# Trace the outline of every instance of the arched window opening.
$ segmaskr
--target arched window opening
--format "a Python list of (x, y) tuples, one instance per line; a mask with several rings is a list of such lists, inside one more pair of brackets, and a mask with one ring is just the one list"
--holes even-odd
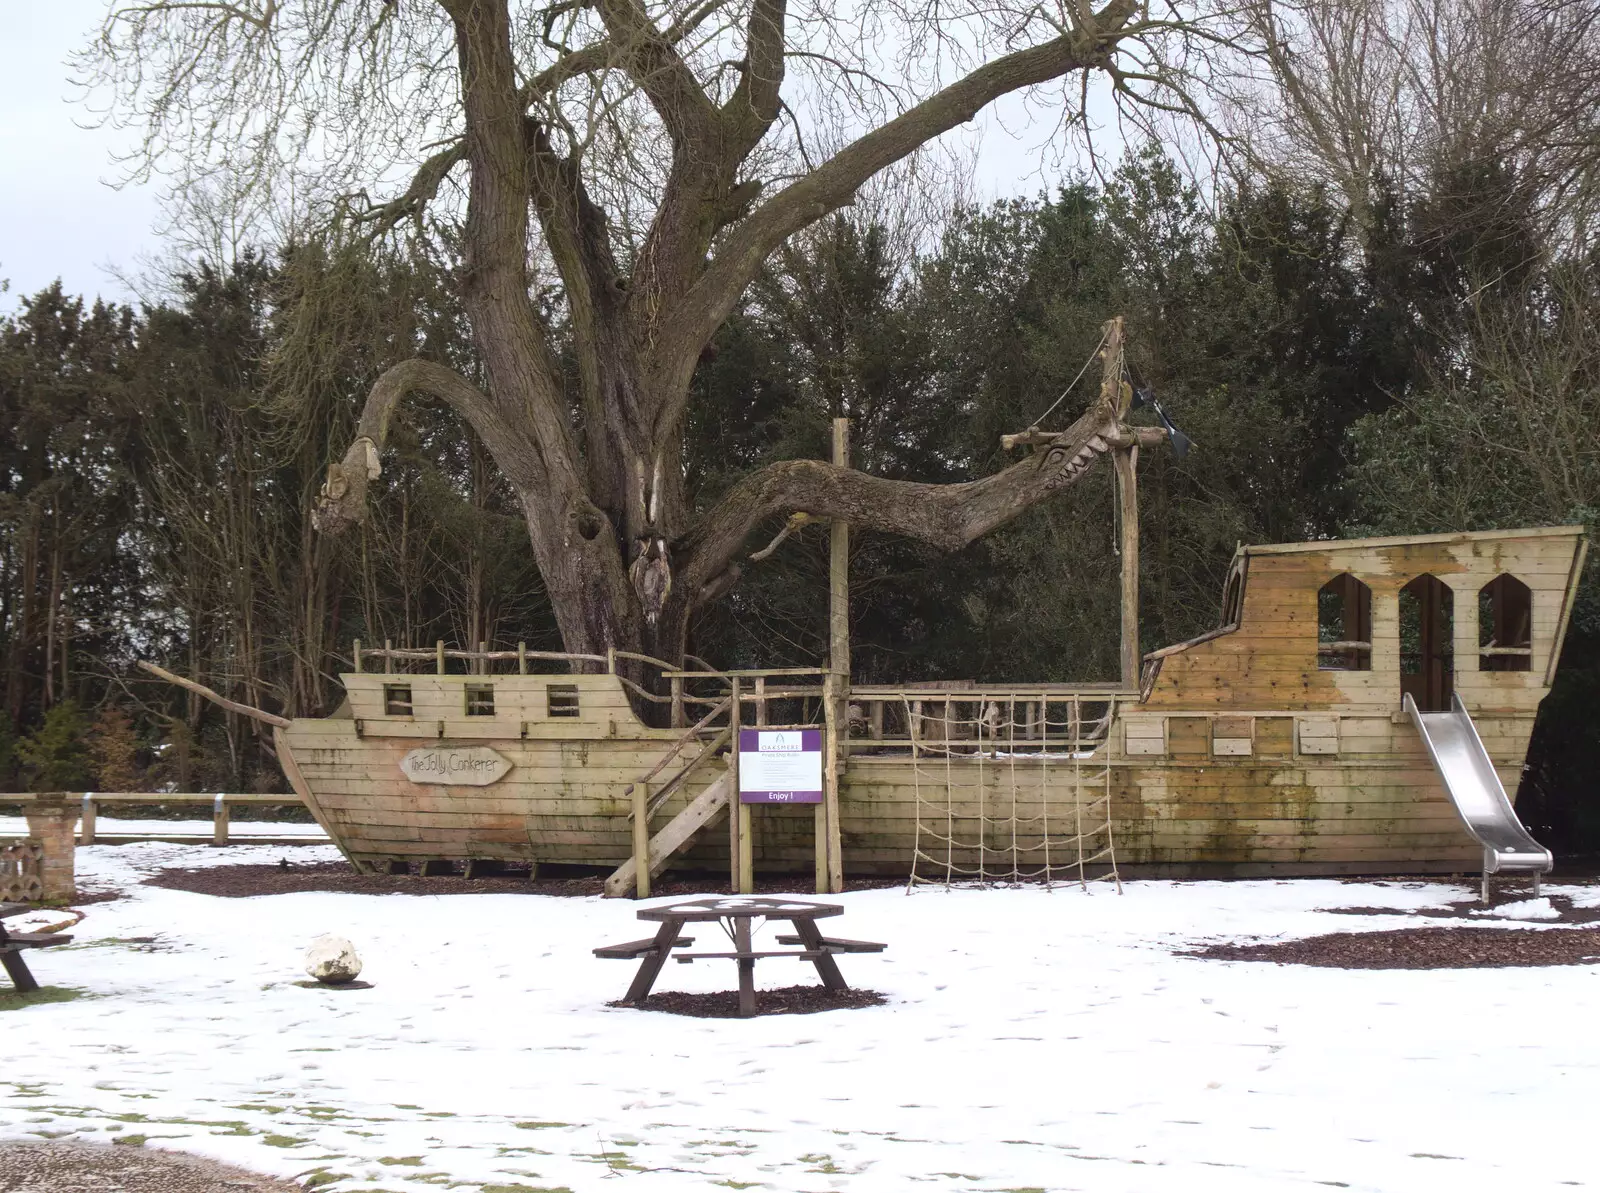
[(1333, 578), (1319, 590), (1317, 600), (1318, 626), (1318, 668), (1328, 670), (1370, 670), (1372, 653), (1371, 610), (1371, 589), (1355, 576), (1346, 573)]
[(1479, 591), (1480, 671), (1526, 671), (1531, 669), (1531, 589), (1513, 575), (1499, 575)]
[(1450, 711), (1453, 688), (1453, 595), (1451, 589), (1436, 577), (1424, 574), (1409, 582), (1399, 593), (1399, 613), (1401, 656), (1401, 691), (1411, 695), (1422, 712)]

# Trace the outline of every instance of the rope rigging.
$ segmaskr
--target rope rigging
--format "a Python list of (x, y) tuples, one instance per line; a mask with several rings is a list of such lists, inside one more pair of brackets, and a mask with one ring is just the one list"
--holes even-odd
[[(1086, 890), (1090, 882), (1109, 881), (1120, 891), (1112, 827), (1112, 785), (1107, 750), (1116, 705), (1109, 699), (1086, 701), (1078, 695), (1019, 693), (968, 698), (901, 699), (910, 741), (916, 822), (913, 861), (907, 892), (920, 885), (1043, 883), (1049, 889), (1059, 882), (1075, 883)], [(1083, 704), (1104, 705), (1085, 718)]]

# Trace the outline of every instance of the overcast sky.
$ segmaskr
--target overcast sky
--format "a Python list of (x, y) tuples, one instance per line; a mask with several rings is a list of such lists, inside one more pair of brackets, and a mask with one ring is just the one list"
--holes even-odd
[(123, 299), (127, 290), (107, 273), (106, 265), (137, 270), (140, 256), (160, 251), (152, 229), (160, 215), (150, 188), (114, 190), (103, 183), (118, 176), (112, 154), (127, 142), (105, 131), (86, 128), (90, 114), (72, 101), (66, 57), (83, 43), (104, 9), (103, 0), (0, 0), (0, 278), (10, 281), (10, 293), (0, 297), (5, 310), (13, 308), (18, 295), (32, 294), (60, 277), (69, 292)]
[[(116, 271), (136, 274), (144, 263), (160, 255), (163, 247), (156, 230), (161, 215), (155, 187), (111, 187), (120, 170), (113, 156), (129, 144), (127, 135), (91, 128), (92, 114), (74, 99), (67, 57), (84, 43), (105, 10), (107, 0), (0, 0), (0, 278), (9, 282), (9, 293), (0, 294), (0, 310), (12, 310), (20, 296), (33, 294), (59, 277), (69, 293), (123, 300), (131, 297)], [(982, 167), (977, 198), (1020, 191), (1036, 193), (1044, 183), (1037, 169), (1040, 143), (1049, 138), (1048, 115), (1030, 129), (1030, 113), (1014, 100), (981, 121)]]

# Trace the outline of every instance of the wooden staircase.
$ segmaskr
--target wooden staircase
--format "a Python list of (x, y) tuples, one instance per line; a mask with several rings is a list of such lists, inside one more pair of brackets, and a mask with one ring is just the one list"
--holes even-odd
[[(648, 841), (649, 877), (658, 875), (672, 856), (683, 848), (731, 802), (732, 770), (726, 770)], [(701, 749), (657, 790), (652, 795), (648, 786), (699, 732), (725, 705), (720, 705), (673, 747), (653, 769), (629, 786), (627, 794), (632, 797), (634, 806), (628, 817), (632, 822), (642, 813), (646, 824), (704, 763), (713, 759), (731, 740), (731, 729), (724, 728), (703, 745)], [(638, 886), (636, 857), (631, 856), (604, 882), (605, 897), (622, 897), (634, 893)]]
[[(659, 874), (670, 857), (680, 850), (728, 804), (733, 772), (726, 771), (649, 840), (649, 871), (652, 878)], [(604, 882), (605, 897), (621, 897), (631, 894), (635, 888), (636, 863), (631, 856)]]

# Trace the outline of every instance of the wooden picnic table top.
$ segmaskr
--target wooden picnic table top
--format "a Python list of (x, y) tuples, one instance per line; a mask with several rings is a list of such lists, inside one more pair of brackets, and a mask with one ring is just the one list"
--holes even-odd
[(771, 919), (810, 920), (844, 914), (842, 905), (809, 902), (795, 899), (746, 896), (725, 896), (698, 899), (638, 910), (637, 917), (642, 920), (659, 922), (674, 921), (680, 923), (703, 922), (726, 919), (739, 920), (763, 917)]
[(24, 903), (12, 903), (0, 902), (0, 920), (34, 910), (31, 905)]

